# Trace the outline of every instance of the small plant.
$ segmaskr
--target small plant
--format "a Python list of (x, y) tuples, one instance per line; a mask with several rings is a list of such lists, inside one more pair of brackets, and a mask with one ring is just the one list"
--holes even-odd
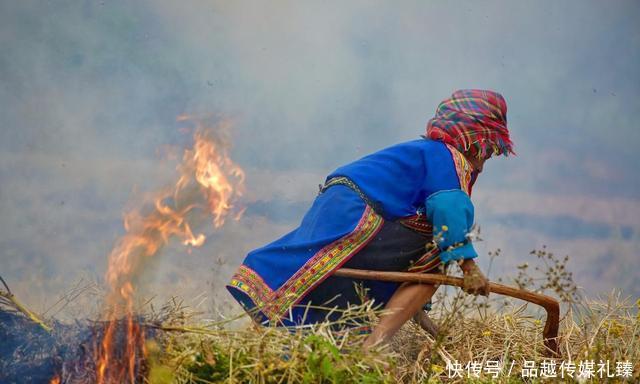
[(542, 249), (536, 250), (532, 250), (529, 254), (535, 256), (542, 264), (534, 266), (534, 274), (530, 274), (530, 268), (529, 263), (524, 263), (518, 266), (518, 274), (514, 281), (521, 289), (527, 289), (542, 293), (549, 291), (553, 292), (562, 302), (571, 304), (578, 303), (580, 299), (577, 287), (573, 279), (573, 274), (568, 269), (569, 256), (564, 256), (564, 258), (558, 258), (543, 245)]

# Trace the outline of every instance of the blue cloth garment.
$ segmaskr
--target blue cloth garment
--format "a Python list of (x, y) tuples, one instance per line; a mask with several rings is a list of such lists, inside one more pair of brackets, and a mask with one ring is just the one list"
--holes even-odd
[[(331, 276), (334, 271), (344, 265), (356, 268), (418, 272), (428, 272), (449, 261), (477, 257), (476, 253), (466, 236), (474, 221), (473, 206), (469, 197), (473, 180), (470, 166), (462, 154), (452, 147), (438, 141), (419, 139), (386, 148), (337, 169), (326, 178), (325, 186), (296, 229), (277, 240), (249, 253), (227, 287), (232, 295), (261, 322), (273, 322), (283, 325), (293, 325), (321, 321), (326, 313), (305, 307), (306, 304), (320, 305), (333, 299), (332, 305), (343, 307), (358, 300), (352, 291), (353, 283), (363, 283), (368, 290), (368, 298), (382, 305), (390, 298), (398, 285), (393, 283), (363, 282)], [(425, 246), (435, 238), (438, 246), (425, 251)]]
[[(414, 215), (419, 211), (424, 209), (425, 201), (431, 194), (442, 190), (461, 189), (456, 167), (452, 158), (451, 148), (441, 142), (422, 139), (418, 139), (387, 148), (369, 155), (337, 169), (328, 176), (327, 180), (342, 176), (349, 178), (359, 187), (386, 220), (394, 220)], [(455, 149), (457, 155), (462, 156)]]
[(427, 220), (431, 222), (436, 232), (440, 231), (441, 237), (437, 244), (440, 249), (440, 260), (445, 264), (453, 260), (468, 259), (477, 257), (477, 254), (472, 244), (466, 237), (472, 227), (474, 220), (474, 208), (468, 195), (458, 188), (453, 190), (446, 190), (437, 192), (428, 197), (426, 201), (426, 212)]

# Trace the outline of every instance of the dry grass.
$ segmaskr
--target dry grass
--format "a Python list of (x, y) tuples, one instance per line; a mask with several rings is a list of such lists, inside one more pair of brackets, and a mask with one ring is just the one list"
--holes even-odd
[[(562, 362), (574, 362), (578, 374), (580, 361), (594, 361), (597, 376), (598, 363), (609, 361), (614, 372), (616, 362), (630, 361), (634, 364), (636, 381), (640, 373), (640, 319), (637, 314), (640, 304), (623, 299), (617, 294), (612, 294), (605, 300), (586, 301), (569, 309), (561, 321), (559, 336), (561, 356), (555, 360), (546, 356), (542, 336), (544, 321), (543, 315), (529, 309), (527, 304), (517, 305), (511, 303), (499, 309), (475, 310), (463, 306), (459, 313), (453, 316), (446, 310), (436, 310), (434, 317), (441, 326), (442, 335), (436, 341), (412, 323), (404, 327), (394, 341), (393, 349), (398, 353), (396, 378), (399, 382), (418, 383), (429, 380), (436, 381), (465, 382), (467, 374), (465, 369), (463, 379), (451, 380), (452, 370), (447, 369), (447, 359), (461, 363), (464, 367), (467, 363), (476, 362), (485, 368), (490, 361), (498, 361), (505, 369), (499, 376), (499, 382), (510, 382), (522, 378), (523, 361), (535, 361), (538, 369), (543, 361), (555, 361), (558, 367)], [(490, 377), (483, 367), (483, 378)], [(466, 304), (472, 300), (460, 298)]]
[[(327, 323), (301, 328), (289, 329), (248, 325), (233, 330), (233, 324), (237, 319), (194, 327), (181, 323), (161, 326), (167, 336), (163, 338), (160, 345), (151, 344), (151, 372), (149, 380), (154, 383), (210, 383), (214, 382), (243, 383), (391, 383), (395, 381), (392, 371), (393, 360), (388, 353), (378, 350), (364, 353), (360, 347), (366, 335), (345, 325), (356, 323), (363, 316), (374, 316), (375, 311), (368, 304), (344, 310), (340, 322)], [(182, 313), (180, 318), (188, 320), (189, 316)]]
[[(413, 323), (407, 324), (394, 339), (392, 345), (364, 354), (360, 347), (364, 335), (334, 332), (335, 325), (323, 324), (290, 332), (281, 328), (245, 326), (233, 330), (233, 323), (216, 323), (209, 326), (189, 327), (184, 324), (168, 325), (166, 336), (159, 345), (151, 345), (152, 367), (150, 381), (154, 383), (209, 383), (213, 382), (242, 383), (353, 383), (496, 382), (522, 382), (523, 361), (535, 361), (538, 369), (543, 361), (555, 361), (558, 367), (563, 362), (575, 362), (578, 376), (580, 361), (593, 361), (596, 378), (599, 361), (611, 363), (611, 373), (615, 373), (615, 362), (632, 361), (636, 381), (640, 374), (640, 319), (638, 312), (640, 305), (613, 293), (605, 300), (585, 301), (569, 309), (561, 322), (560, 336), (561, 356), (555, 360), (545, 356), (542, 338), (543, 317), (525, 304), (503, 303), (500, 308), (488, 307), (467, 296), (457, 295), (445, 305), (441, 305), (431, 315), (441, 328), (437, 341)], [(477, 379), (464, 368), (463, 378), (450, 378), (452, 371), (447, 369), (447, 364), (477, 362), (484, 368), (490, 361), (499, 361), (503, 369), (495, 381), (485, 368)], [(347, 311), (346, 318), (372, 314), (372, 308), (364, 306)]]
[[(599, 382), (598, 363), (610, 361), (610, 373), (616, 374), (616, 362), (632, 362), (634, 371), (630, 383), (640, 380), (640, 299), (624, 298), (618, 293), (593, 300), (582, 298), (566, 269), (567, 258), (559, 259), (544, 249), (532, 252), (541, 262), (532, 270), (523, 265), (515, 282), (523, 288), (554, 295), (561, 300), (563, 307), (559, 336), (561, 356), (553, 359), (546, 356), (543, 341), (544, 311), (530, 304), (501, 297), (479, 298), (466, 295), (457, 290), (439, 291), (434, 311), (429, 314), (440, 327), (438, 338), (434, 339), (412, 322), (404, 326), (390, 345), (367, 353), (362, 352), (361, 346), (364, 336), (351, 332), (336, 332), (344, 323), (357, 318), (368, 318), (375, 322), (377, 312), (369, 305), (351, 308), (343, 314), (343, 324), (323, 324), (291, 331), (274, 327), (256, 327), (243, 322), (239, 327), (237, 319), (189, 328), (190, 317), (184, 308), (172, 308), (167, 319), (181, 319), (176, 322), (167, 321), (165, 336), (158, 345), (151, 345), (151, 383), (208, 383), (215, 382), (238, 383), (386, 383), (536, 382), (541, 379), (523, 378), (524, 361), (534, 361), (540, 377), (542, 364), (556, 364), (556, 373), (560, 376), (560, 364), (574, 362), (576, 382), (581, 369), (580, 362), (594, 362), (594, 381)], [(502, 369), (495, 379), (486, 368), (496, 361)], [(462, 377), (451, 378), (452, 368), (457, 362), (463, 366)], [(469, 363), (478, 363), (482, 367), (480, 377), (474, 377), (473, 367), (465, 367)], [(562, 381), (574, 381), (567, 377)]]
[[(567, 259), (557, 260), (553, 254), (543, 250), (533, 252), (541, 261), (542, 267), (522, 267), (514, 283), (528, 289), (554, 295), (563, 303), (559, 335), (560, 357), (553, 359), (546, 356), (543, 341), (544, 311), (530, 304), (493, 295), (489, 298), (467, 296), (457, 289), (441, 289), (435, 299), (434, 310), (429, 314), (440, 329), (436, 340), (412, 322), (405, 325), (389, 345), (364, 353), (361, 346), (365, 336), (346, 326), (367, 319), (365, 325), (374, 324), (379, 313), (368, 303), (343, 311), (340, 322), (320, 324), (304, 328), (290, 329), (253, 326), (245, 314), (219, 321), (207, 321), (175, 299), (159, 310), (145, 304), (147, 324), (163, 330), (156, 339), (147, 343), (147, 382), (155, 384), (220, 383), (430, 383), (540, 382), (539, 378), (522, 378), (525, 360), (535, 363), (540, 377), (542, 364), (556, 363), (556, 372), (560, 376), (560, 364), (571, 362), (575, 364), (574, 378), (581, 372), (580, 362), (593, 362), (594, 382), (600, 382), (599, 363), (608, 361), (614, 377), (610, 382), (622, 382), (615, 363), (630, 362), (633, 366), (632, 376), (625, 382), (640, 382), (640, 299), (625, 297), (615, 292), (603, 298), (587, 299), (581, 297), (565, 267)], [(495, 361), (502, 369), (495, 379), (487, 368)], [(461, 377), (450, 377), (456, 363), (462, 366)], [(481, 367), (479, 377), (474, 377), (473, 367), (467, 363), (476, 363)], [(55, 305), (65, 305), (71, 299), (66, 299)], [(566, 378), (560, 381), (586, 381)], [(76, 298), (75, 289), (69, 297)], [(79, 286), (78, 291), (88, 290)]]

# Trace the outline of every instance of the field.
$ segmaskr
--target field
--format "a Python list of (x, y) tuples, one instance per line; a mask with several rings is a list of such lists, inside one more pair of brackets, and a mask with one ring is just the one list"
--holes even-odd
[[(342, 330), (339, 324), (321, 324), (308, 329), (286, 330), (275, 327), (257, 327), (237, 319), (209, 324), (190, 324), (188, 310), (175, 306), (171, 318), (181, 320), (165, 324), (166, 335), (151, 347), (154, 352), (149, 379), (155, 383), (253, 382), (258, 383), (336, 383), (529, 382), (552, 378), (562, 381), (636, 381), (640, 376), (640, 302), (614, 292), (604, 298), (588, 299), (581, 296), (573, 283), (571, 273), (564, 270), (568, 258), (558, 259), (545, 249), (532, 252), (541, 261), (538, 267), (520, 266), (515, 282), (520, 287), (555, 295), (562, 303), (559, 343), (561, 355), (552, 359), (543, 345), (544, 312), (530, 304), (497, 296), (482, 298), (469, 296), (456, 289), (440, 291), (430, 315), (440, 328), (436, 339), (412, 322), (406, 324), (390, 345), (364, 353), (360, 346), (366, 335)], [(342, 318), (368, 318), (373, 324), (379, 311), (370, 303), (346, 310)]]
[[(615, 292), (597, 299), (584, 298), (573, 283), (571, 273), (566, 270), (567, 258), (559, 259), (544, 249), (532, 252), (538, 259), (537, 267), (520, 266), (518, 276), (509, 284), (555, 296), (562, 303), (559, 337), (560, 356), (553, 357), (543, 344), (544, 311), (529, 303), (496, 295), (487, 298), (467, 295), (456, 288), (444, 287), (438, 291), (430, 316), (439, 328), (435, 338), (412, 321), (406, 324), (389, 344), (364, 352), (362, 346), (367, 327), (374, 326), (381, 309), (370, 301), (344, 310), (340, 321), (293, 329), (257, 326), (250, 322), (246, 314), (220, 315), (214, 320), (205, 320), (211, 313), (199, 313), (176, 297), (161, 308), (155, 309), (148, 303), (135, 319), (146, 339), (142, 353), (134, 354), (135, 382), (156, 384), (185, 383), (470, 383), (498, 382), (503, 383), (536, 382), (637, 382), (640, 377), (640, 299), (627, 297)], [(4, 291), (0, 317), (0, 334), (4, 342), (0, 346), (0, 378), (9, 382), (36, 383), (45, 378), (51, 383), (95, 383), (99, 365), (96, 357), (108, 323), (101, 321), (79, 321), (75, 324), (64, 324), (49, 318), (43, 320), (54, 329), (49, 332), (36, 315), (22, 316)], [(116, 347), (126, 338), (116, 337), (113, 342)], [(345, 327), (359, 321), (361, 328)], [(73, 300), (81, 293), (74, 291)]]

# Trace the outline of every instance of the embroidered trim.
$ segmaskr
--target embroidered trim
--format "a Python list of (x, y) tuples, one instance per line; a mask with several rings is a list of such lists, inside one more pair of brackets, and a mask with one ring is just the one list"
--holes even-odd
[(346, 186), (358, 194), (361, 199), (369, 206), (373, 208), (376, 213), (383, 216), (383, 211), (379, 204), (377, 204), (370, 199), (358, 186), (357, 184), (347, 177), (343, 176), (337, 176), (329, 179), (325, 182), (324, 186), (320, 186), (319, 194), (323, 193), (330, 187), (336, 185), (342, 185)]
[(327, 278), (333, 271), (341, 266), (363, 247), (370, 242), (382, 227), (384, 219), (373, 210), (370, 206), (366, 206), (365, 210), (359, 222), (353, 231), (349, 234), (324, 247), (311, 258), (290, 278), (274, 293), (273, 299), (263, 312), (272, 320), (280, 319), (290, 307), (296, 304), (311, 290)]
[(264, 310), (271, 300), (273, 296), (273, 291), (254, 270), (245, 265), (241, 265), (232, 278), (228, 286), (238, 289), (249, 296), (254, 303), (260, 310)]
[(429, 250), (419, 259), (410, 267), (406, 270), (409, 272), (415, 272), (417, 273), (428, 272), (436, 268), (440, 263), (440, 249), (436, 246), (435, 246)]
[(398, 223), (410, 229), (425, 235), (428, 236), (433, 236), (433, 228), (431, 224), (426, 219), (425, 215), (416, 214), (415, 215), (397, 220)]
[(457, 175), (459, 180), (460, 187), (467, 195), (471, 195), (472, 172), (472, 168), (465, 156), (454, 147), (449, 144), (445, 144), (449, 150), (452, 156), (453, 161), (455, 166)]

